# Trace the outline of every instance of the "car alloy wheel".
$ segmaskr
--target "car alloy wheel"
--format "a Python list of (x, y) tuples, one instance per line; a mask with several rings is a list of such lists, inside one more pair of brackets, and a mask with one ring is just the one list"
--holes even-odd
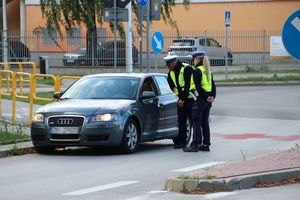
[(126, 124), (124, 128), (123, 135), (123, 139), (122, 146), (125, 152), (128, 153), (132, 153), (136, 151), (138, 145), (139, 137), (138, 127), (136, 122), (132, 119), (130, 119)]
[(187, 119), (187, 133), (186, 144), (188, 144), (188, 145), (192, 142), (192, 138), (193, 130), (192, 123), (191, 119)]
[[(192, 122), (190, 118), (187, 119), (186, 130), (186, 144), (187, 144), (191, 143), (192, 137), (193, 128), (192, 126)], [(180, 140), (179, 140), (178, 136), (172, 139), (174, 144), (176, 145), (180, 144)]]

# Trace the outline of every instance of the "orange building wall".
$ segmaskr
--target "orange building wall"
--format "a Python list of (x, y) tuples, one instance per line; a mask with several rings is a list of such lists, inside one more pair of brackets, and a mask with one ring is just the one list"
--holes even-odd
[[(26, 17), (27, 27), (27, 31), (29, 32), (39, 27), (44, 28), (46, 24), (46, 20), (42, 18), (42, 16), (41, 9), (39, 5), (28, 5), (27, 7), (26, 5), (27, 19)], [(108, 23), (107, 25), (106, 22), (103, 26), (107, 27), (108, 30), (109, 28)], [(83, 32), (85, 32), (85, 28), (83, 26)], [(61, 30), (64, 34), (64, 28), (63, 28)]]
[[(281, 1), (248, 2), (222, 3), (191, 3), (189, 10), (186, 10), (182, 4), (177, 4), (173, 9), (173, 16), (180, 30), (188, 31), (209, 30), (224, 30), (225, 16), (225, 11), (231, 11), (231, 23), (230, 30), (264, 30), (262, 29), (270, 30), (280, 30), (288, 16), (300, 8), (300, 0), (283, 0)], [(166, 26), (163, 21), (155, 21), (152, 25), (152, 30), (167, 31), (173, 30), (170, 26)]]
[[(231, 23), (230, 30), (280, 30), (288, 16), (297, 9), (300, 9), (300, 0), (276, 0), (274, 1), (250, 2), (202, 3), (191, 3), (190, 7), (187, 11), (182, 4), (177, 4), (173, 9), (173, 16), (180, 30), (186, 31), (219, 30), (224, 30), (225, 11), (231, 11)], [(27, 5), (26, 8), (27, 16), (26, 20), (27, 24), (27, 31), (31, 31), (39, 26), (44, 27), (46, 21), (42, 19), (41, 9), (39, 5)], [(151, 27), (152, 31), (174, 31), (171, 26), (167, 25), (162, 21), (153, 21)], [(19, 15), (11, 16), (15, 19), (10, 19), (10, 23), (16, 21), (10, 25), (15, 27), (19, 22)], [(19, 7), (16, 3), (20, 1), (15, 1), (13, 6)], [(109, 27), (106, 23), (104, 26)]]

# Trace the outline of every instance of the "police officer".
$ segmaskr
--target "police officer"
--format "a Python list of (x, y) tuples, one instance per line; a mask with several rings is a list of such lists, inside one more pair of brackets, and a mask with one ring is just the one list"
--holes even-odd
[[(209, 115), (210, 105), (212, 103), (213, 99), (211, 92), (212, 92), (213, 82), (210, 70), (206, 70), (206, 69), (203, 65), (204, 58), (209, 59), (205, 55), (205, 53), (200, 51), (201, 52), (193, 52), (192, 54), (193, 62), (195, 66), (195, 70), (193, 72), (193, 77), (192, 79), (195, 86), (195, 94), (197, 97), (197, 101), (193, 103), (192, 116), (192, 122), (194, 130), (193, 133), (193, 139), (190, 147), (187, 147), (182, 150), (185, 152), (198, 152), (199, 150), (204, 151), (209, 151), (210, 140), (210, 136), (208, 120)], [(202, 135), (204, 140), (202, 141)]]
[(187, 144), (187, 121), (191, 116), (193, 100), (192, 96), (190, 95), (191, 85), (191, 76), (193, 72), (193, 68), (190, 65), (183, 63), (176, 58), (178, 57), (174, 55), (172, 56), (167, 56), (162, 59), (166, 62), (166, 64), (169, 69), (168, 78), (167, 78), (169, 86), (174, 93), (178, 96), (177, 107), (178, 123), (179, 133), (177, 138), (173, 139), (175, 145), (174, 148), (177, 149), (181, 148), (185, 148)]
[(199, 146), (199, 150), (202, 151), (210, 151), (210, 144), (211, 146), (210, 137), (209, 117), (209, 116), (211, 108), (216, 96), (216, 88), (210, 68), (210, 63), (208, 58), (205, 54), (203, 61), (203, 64), (204, 68), (202, 68), (205, 80), (204, 84), (202, 84), (202, 88), (204, 89), (208, 96), (207, 100), (208, 102), (208, 106), (204, 108), (202, 121), (201, 123), (203, 138), (202, 144)]

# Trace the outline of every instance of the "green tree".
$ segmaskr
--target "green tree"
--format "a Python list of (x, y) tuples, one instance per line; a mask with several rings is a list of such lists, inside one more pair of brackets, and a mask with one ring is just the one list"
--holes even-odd
[[(46, 19), (46, 25), (49, 32), (57, 31), (62, 36), (61, 26), (67, 31), (70, 31), (72, 27), (77, 26), (85, 26), (87, 30), (86, 34), (87, 54), (90, 59), (92, 51), (96, 52), (96, 45), (92, 45), (94, 46), (93, 50), (91, 44), (96, 44), (97, 39), (96, 22), (97, 22), (101, 25), (103, 24), (104, 4), (104, 0), (40, 0), (42, 13), (44, 19)], [(178, 31), (178, 28), (175, 21), (171, 17), (172, 12), (172, 8), (175, 4), (175, 0), (162, 0), (162, 4), (161, 15), (165, 23), (170, 25)], [(132, 4), (132, 9), (136, 16), (138, 15), (138, 5), (136, 0), (131, 0)], [(125, 33), (121, 22), (117, 24), (117, 29), (121, 37), (124, 37)], [(189, 0), (184, 0), (184, 4), (188, 9)], [(139, 21), (135, 20), (135, 25), (137, 25)], [(110, 24), (111, 29), (113, 29), (113, 23)]]

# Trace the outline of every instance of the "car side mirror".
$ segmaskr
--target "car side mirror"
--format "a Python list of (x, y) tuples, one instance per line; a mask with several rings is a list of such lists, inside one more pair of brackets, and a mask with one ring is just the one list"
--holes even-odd
[(53, 98), (58, 99), (62, 96), (62, 92), (56, 92), (55, 94), (54, 92)]
[(144, 99), (148, 99), (156, 97), (156, 96), (155, 92), (151, 91), (145, 91), (142, 93), (142, 97), (140, 98)]

